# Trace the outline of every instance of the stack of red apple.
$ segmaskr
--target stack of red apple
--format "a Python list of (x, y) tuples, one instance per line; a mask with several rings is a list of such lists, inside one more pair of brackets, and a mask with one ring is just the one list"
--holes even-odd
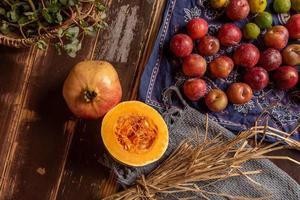
[[(254, 45), (250, 43), (241, 44), (235, 51), (232, 58), (225, 55), (219, 56), (209, 63), (208, 67), (206, 61), (202, 56), (210, 56), (215, 54), (220, 50), (220, 45), (227, 46), (233, 46), (239, 44), (242, 38), (242, 33), (239, 27), (232, 23), (223, 24), (220, 29), (217, 37), (207, 35), (208, 29), (208, 24), (203, 18), (195, 18), (189, 21), (187, 25), (187, 34), (177, 34), (171, 39), (170, 48), (175, 56), (182, 59), (182, 70), (185, 75), (190, 77), (183, 85), (183, 91), (186, 97), (192, 101), (196, 101), (205, 96), (205, 101), (208, 108), (214, 112), (220, 112), (226, 108), (229, 101), (234, 104), (244, 104), (251, 100), (254, 91), (258, 91), (264, 89), (269, 83), (269, 74), (278, 89), (288, 90), (296, 86), (298, 79), (298, 71), (294, 66), (300, 64), (300, 45), (296, 44), (286, 46), (290, 37), (294, 39), (300, 39), (300, 13), (291, 17), (286, 26), (275, 26), (269, 29), (264, 36), (264, 43), (268, 48), (262, 52)], [(234, 83), (228, 86), (226, 93), (219, 89), (213, 89), (207, 93), (206, 83), (202, 78), (208, 69), (210, 76), (217, 78), (227, 78), (235, 66), (245, 69), (244, 70), (243, 82)], [(285, 66), (280, 65), (285, 64)]]

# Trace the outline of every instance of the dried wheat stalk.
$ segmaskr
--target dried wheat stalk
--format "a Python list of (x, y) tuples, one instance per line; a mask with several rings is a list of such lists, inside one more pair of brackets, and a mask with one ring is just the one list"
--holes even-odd
[[(146, 177), (142, 176), (137, 182), (136, 186), (130, 188), (124, 191), (105, 198), (103, 200), (141, 200), (145, 199), (154, 200), (159, 199), (156, 194), (167, 194), (171, 195), (182, 192), (195, 192), (205, 199), (209, 199), (208, 195), (216, 195), (226, 197), (230, 199), (236, 199), (243, 200), (254, 199), (240, 196), (234, 196), (227, 194), (210, 192), (205, 190), (206, 186), (200, 187), (195, 184), (197, 182), (214, 182), (237, 176), (243, 176), (249, 179), (254, 185), (260, 185), (250, 178), (249, 175), (257, 174), (261, 172), (260, 170), (254, 171), (246, 171), (242, 172), (242, 164), (248, 161), (268, 158), (269, 159), (285, 159), (300, 165), (300, 162), (288, 157), (272, 156), (268, 156), (265, 154), (282, 149), (291, 148), (300, 149), (300, 143), (289, 137), (297, 131), (286, 133), (268, 126), (256, 126), (246, 131), (242, 132), (232, 140), (226, 141), (222, 140), (222, 133), (211, 139), (208, 136), (208, 118), (207, 118), (205, 138), (203, 142), (194, 145), (188, 140), (182, 142), (174, 152), (165, 160), (163, 164)], [(285, 144), (278, 142), (264, 146), (261, 144), (266, 136), (275, 137), (283, 141)], [(263, 136), (261, 140), (256, 139), (254, 147), (248, 146), (248, 139), (259, 135)], [(256, 198), (257, 199), (265, 199), (266, 197)]]

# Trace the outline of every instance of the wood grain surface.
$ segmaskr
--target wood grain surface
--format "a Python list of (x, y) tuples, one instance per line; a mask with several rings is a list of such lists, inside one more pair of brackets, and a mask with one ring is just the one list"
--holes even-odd
[[(87, 121), (74, 118), (68, 109), (61, 95), (63, 82), (71, 68), (79, 61), (90, 59), (104, 59), (114, 64), (120, 76), (124, 94), (123, 101), (136, 97), (140, 75), (147, 58), (150, 54), (155, 35), (158, 29), (165, 0), (107, 0), (106, 2), (109, 8), (108, 21), (110, 25), (108, 29), (100, 32), (95, 38), (85, 38), (83, 48), (74, 60), (65, 55), (58, 56), (52, 46), (45, 51), (41, 51), (35, 48), (21, 49), (16, 49), (0, 46), (0, 176), (0, 200), (45, 200), (49, 199), (72, 200), (98, 199), (113, 192), (117, 189), (117, 184), (109, 170), (103, 167), (98, 161), (104, 150), (101, 141), (99, 129), (101, 120)], [(293, 165), (278, 161), (277, 164), (300, 182), (299, 169)], [(290, 151), (281, 153), (287, 153), (299, 159), (299, 152)]]

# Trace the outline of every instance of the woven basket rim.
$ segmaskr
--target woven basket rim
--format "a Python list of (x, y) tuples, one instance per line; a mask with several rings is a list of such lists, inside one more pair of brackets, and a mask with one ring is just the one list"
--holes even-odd
[(55, 36), (50, 34), (46, 33), (41, 36), (37, 36), (29, 38), (15, 38), (4, 35), (0, 33), (0, 44), (12, 47), (20, 48), (23, 47), (27, 47), (31, 46), (37, 42), (38, 41), (44, 39), (48, 39), (55, 38)]
[[(73, 19), (70, 19), (72, 18), (66, 20), (63, 25), (57, 27), (52, 29), (49, 33), (45, 33), (39, 36), (36, 36), (28, 38), (22, 38), (21, 36), (18, 38), (16, 38), (10, 37), (1, 33), (0, 34), (0, 45), (4, 45), (17, 48), (28, 47), (32, 46), (33, 45), (38, 41), (41, 40), (57, 38), (57, 36), (55, 36), (55, 34), (59, 28), (65, 28), (69, 26), (74, 23), (73, 20), (77, 18), (76, 13), (73, 17)], [(89, 9), (90, 13), (92, 10), (93, 6), (89, 7)]]
[(38, 38), (43, 38), (41, 36), (37, 36), (29, 38), (20, 38), (22, 37), (18, 38), (10, 37), (1, 33), (0, 34), (0, 38), (7, 40), (16, 41), (21, 41), (36, 40)]

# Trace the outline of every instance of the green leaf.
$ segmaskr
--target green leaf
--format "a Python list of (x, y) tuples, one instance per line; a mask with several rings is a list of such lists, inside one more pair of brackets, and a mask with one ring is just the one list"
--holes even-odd
[(53, 4), (57, 4), (58, 2), (58, 0), (51, 0), (52, 5)]
[(100, 29), (104, 29), (108, 27), (108, 24), (106, 22), (102, 21), (103, 22), (100, 22), (95, 25), (95, 29), (99, 30)]
[(60, 3), (65, 6), (68, 4), (68, 0), (59, 0)]
[(5, 15), (6, 13), (5, 9), (1, 7), (0, 8), (0, 15)]
[(24, 3), (20, 6), (23, 10), (23, 12), (26, 11), (24, 12), (28, 11), (31, 11), (31, 8), (28, 4)]
[(89, 26), (88, 22), (84, 21), (85, 20), (80, 20), (79, 22), (82, 27), (88, 27)]
[(29, 29), (26, 31), (26, 35), (29, 37), (32, 36), (36, 34), (36, 31)]
[(45, 50), (47, 46), (47, 44), (44, 40), (40, 40), (36, 42), (37, 47), (42, 50)]
[(68, 38), (66, 39), (70, 39), (77, 38), (79, 34), (79, 27), (75, 26), (76, 27), (72, 27), (68, 28), (65, 32), (65, 36)]
[(18, 10), (18, 11), (21, 15), (22, 12), (31, 11), (32, 11), (32, 10), (29, 4), (28, 3), (23, 1), (24, 2), (17, 2), (13, 4), (12, 8)]
[(99, 2), (97, 2), (96, 5), (97, 10), (100, 12), (102, 12), (106, 10), (106, 6), (105, 6)]
[(59, 24), (63, 21), (63, 17), (60, 12), (57, 12), (56, 14), (56, 18), (55, 22)]
[(57, 50), (58, 55), (61, 55), (62, 53), (62, 44), (58, 42), (58, 43), (55, 44), (56, 52)]
[(84, 29), (85, 34), (91, 36), (95, 36), (96, 32), (93, 26), (91, 26)]
[(65, 45), (64, 44), (64, 49), (65, 51), (69, 56), (74, 58), (75, 56), (76, 58), (76, 54), (81, 48), (81, 42), (77, 39), (73, 39), (75, 40), (71, 41), (71, 43), (69, 43)]
[(47, 8), (49, 13), (54, 13), (54, 14), (60, 11), (60, 8), (58, 4), (56, 4), (52, 3), (52, 4), (47, 7), (49, 8)]
[(61, 28), (59, 28), (57, 32), (57, 36), (60, 38), (62, 38), (64, 33), (63, 29)]
[(17, 22), (19, 18), (19, 16), (16, 10), (12, 10), (6, 13), (7, 15), (7, 19), (8, 17), (9, 21), (13, 22)]
[(53, 23), (53, 19), (51, 15), (49, 13), (47, 9), (43, 9), (42, 14), (43, 18), (49, 23), (51, 23), (49, 24)]
[(0, 24), (0, 31), (5, 35), (7, 35), (10, 31), (9, 32), (9, 27), (7, 22), (2, 20)]
[(29, 20), (37, 20), (38, 18), (36, 12), (24, 12), (23, 14), (28, 17)]
[(68, 4), (66, 5), (71, 6), (73, 6), (77, 4), (78, 4), (78, 0), (68, 0)]
[(18, 24), (21, 25), (22, 25), (29, 21), (27, 17), (23, 16), (20, 16), (22, 17), (18, 20)]
[(102, 20), (106, 19), (107, 16), (106, 13), (102, 13), (100, 17), (101, 20), (102, 18)]

